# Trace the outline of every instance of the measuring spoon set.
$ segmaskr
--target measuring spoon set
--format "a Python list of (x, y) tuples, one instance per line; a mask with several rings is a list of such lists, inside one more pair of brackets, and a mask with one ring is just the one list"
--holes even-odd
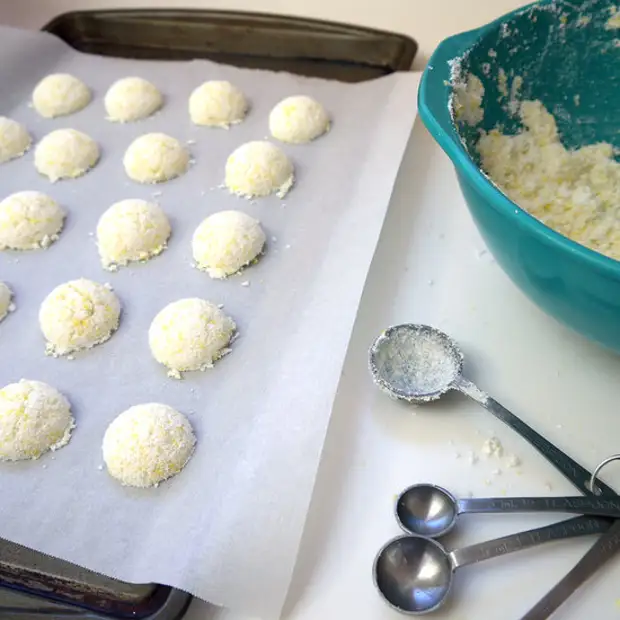
[[(373, 565), (373, 580), (381, 596), (391, 608), (408, 615), (421, 615), (437, 610), (448, 598), (455, 572), (462, 567), (553, 541), (587, 535), (602, 534), (598, 541), (570, 572), (520, 620), (546, 620), (581, 585), (620, 549), (620, 498), (615, 491), (596, 477), (603, 465), (620, 458), (617, 454), (602, 462), (592, 474), (463, 376), (463, 355), (454, 341), (441, 331), (427, 325), (405, 324), (388, 328), (375, 341), (370, 349), (369, 366), (374, 382), (392, 398), (420, 404), (436, 400), (450, 391), (459, 391), (478, 403), (524, 438), (585, 495), (572, 497), (482, 498), (458, 499), (445, 489), (432, 484), (417, 484), (407, 488), (398, 497), (395, 507), (396, 520), (405, 533), (387, 542), (378, 552)], [(584, 515), (557, 523), (450, 551), (436, 540), (453, 529), (462, 515), (474, 513), (523, 513), (527, 512), (568, 513)]]

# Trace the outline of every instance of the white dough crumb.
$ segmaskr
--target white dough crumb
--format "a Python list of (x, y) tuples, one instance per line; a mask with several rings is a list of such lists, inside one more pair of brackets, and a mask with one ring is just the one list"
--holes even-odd
[(198, 125), (223, 128), (228, 129), (231, 125), (239, 123), (245, 118), (249, 106), (245, 95), (236, 87), (228, 81), (207, 81), (196, 88), (191, 94), (189, 100), (189, 112), (192, 123)]
[(107, 341), (119, 326), (121, 306), (118, 298), (109, 288), (96, 282), (82, 278), (59, 285), (44, 299), (39, 311), (39, 324), (47, 343), (47, 353), (53, 355), (66, 355), (76, 351), (89, 348)]
[(182, 175), (188, 170), (190, 156), (188, 151), (178, 140), (163, 133), (149, 133), (139, 137), (132, 142), (126, 151), (123, 159), (123, 163), (126, 173), (131, 179), (140, 183), (155, 183), (164, 182)]
[(205, 300), (197, 298), (187, 298), (170, 303), (157, 314), (151, 323), (148, 334), (150, 348), (154, 358), (169, 369), (175, 378), (180, 378), (180, 373), (185, 371), (204, 370), (211, 367), (222, 356), (222, 350), (228, 346), (236, 329), (234, 321), (220, 310), (217, 306)]
[(244, 144), (236, 149), (227, 159), (225, 171), (225, 184), (231, 193), (248, 198), (269, 195), (275, 193), (278, 197), (283, 198), (294, 184), (294, 166), (282, 150), (269, 142), (261, 141), (252, 141)]
[(250, 285), (250, 281), (243, 281), (242, 283), (241, 281), (241, 286), (244, 287), (249, 287)]
[(12, 302), (13, 295), (12, 291), (6, 283), (0, 281), (0, 322), (11, 312), (15, 310), (15, 306)]
[(45, 194), (35, 191), (22, 191), (10, 195), (0, 202), (0, 250), (6, 249), (21, 250), (34, 250), (48, 247), (52, 243), (57, 240), (64, 224), (65, 213), (56, 201)]
[(156, 486), (161, 482), (179, 473), (185, 466), (191, 457), (195, 447), (196, 441), (191, 425), (186, 417), (171, 407), (156, 402), (132, 406), (115, 418), (106, 431), (102, 446), (103, 457), (109, 474), (123, 485), (143, 488)]
[(330, 127), (330, 119), (325, 109), (319, 102), (308, 96), (294, 96), (288, 97), (277, 104), (272, 110), (269, 117), (269, 126), (271, 134), (274, 138), (282, 142), (296, 144), (308, 143), (327, 132)]
[(60, 449), (69, 442), (75, 423), (69, 403), (65, 397), (53, 387), (43, 382), (22, 379), (18, 382), (7, 385), (0, 390), (0, 460), (13, 461), (38, 458), (47, 451)]
[(21, 124), (9, 118), (0, 115), (0, 164), (18, 158), (28, 151), (32, 143), (31, 137), (25, 127)]
[(507, 458), (506, 462), (506, 466), (510, 468), (514, 468), (519, 466), (521, 464), (521, 460), (515, 455), (511, 455)]
[(72, 114), (86, 107), (91, 100), (91, 91), (80, 79), (68, 74), (51, 74), (41, 80), (34, 89), (32, 96), (32, 102), (35, 109), (40, 115), (46, 118), (52, 118)]
[(155, 256), (159, 255), (165, 248), (171, 233), (171, 228), (167, 217), (163, 210), (157, 205), (140, 199), (126, 199), (114, 204), (103, 213), (97, 225), (97, 243), (102, 264), (106, 269), (115, 270), (120, 266), (124, 266), (131, 262), (140, 261), (146, 261)]
[(499, 439), (495, 437), (491, 437), (484, 442), (482, 448), (482, 452), (485, 456), (490, 457), (501, 457), (503, 453), (503, 447)]
[(471, 465), (475, 465), (478, 461), (479, 459), (477, 455), (472, 451), (471, 450), (468, 454), (468, 460)]
[(126, 77), (115, 82), (108, 90), (104, 99), (104, 103), (108, 120), (123, 123), (145, 119), (153, 114), (163, 106), (163, 98), (161, 93), (154, 84), (142, 78), (136, 77)]
[(195, 230), (192, 241), (192, 247), (193, 255), (197, 268), (207, 272), (212, 278), (221, 279), (238, 272), (256, 260), (263, 250), (266, 239), (265, 233), (257, 220), (240, 211), (229, 210), (218, 212), (206, 218)]
[(73, 129), (59, 129), (51, 132), (44, 137), (35, 148), (34, 161), (36, 170), (53, 182), (63, 179), (76, 178), (82, 176), (98, 162), (100, 155), (99, 148), (96, 142), (86, 134)]

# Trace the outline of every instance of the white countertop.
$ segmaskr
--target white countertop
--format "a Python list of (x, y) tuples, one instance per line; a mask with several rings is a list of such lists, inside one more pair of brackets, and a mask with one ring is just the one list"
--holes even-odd
[[(288, 620), (394, 620), (400, 616), (387, 608), (373, 589), (370, 573), (373, 556), (383, 543), (399, 532), (391, 512), (394, 495), (414, 482), (437, 482), (457, 494), (504, 495), (575, 494), (575, 490), (526, 444), (477, 406), (457, 397), (415, 410), (388, 400), (373, 387), (366, 368), (366, 351), (373, 338), (386, 326), (400, 322), (430, 322), (448, 331), (464, 346), (467, 375), (590, 469), (602, 458), (618, 450), (620, 382), (620, 360), (590, 344), (556, 324), (526, 300), (488, 256), (463, 203), (450, 162), (437, 147), (418, 120), (404, 160), (387, 219), (368, 280), (343, 373), (300, 555), (284, 616)], [(0, 22), (35, 29), (62, 11), (105, 6), (189, 6), (281, 12), (350, 22), (404, 32), (419, 40), (421, 60), (427, 58), (441, 38), (485, 22), (520, 4), (512, 0), (393, 0), (346, 2), (290, 0), (184, 2), (158, 1), (133, 2), (4, 0), (0, 5)], [(452, 601), (434, 616), (440, 620), (509, 620), (523, 613), (576, 562), (591, 543), (592, 539), (559, 543), (458, 571)], [(620, 617), (620, 562), (613, 562), (557, 614), (557, 618), (610, 620)], [(531, 516), (473, 517), (461, 520), (457, 534), (445, 543), (450, 547), (532, 527), (551, 521)], [(523, 466), (512, 469), (488, 459), (471, 466), (465, 454), (478, 451), (489, 434), (497, 434), (509, 454), (517, 454)], [(238, 616), (195, 601), (187, 620), (242, 620)], [(620, 489), (620, 467), (610, 467), (603, 478)]]

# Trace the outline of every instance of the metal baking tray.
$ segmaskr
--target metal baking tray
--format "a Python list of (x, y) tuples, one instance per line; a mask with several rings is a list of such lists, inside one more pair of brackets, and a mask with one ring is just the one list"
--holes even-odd
[(410, 69), (418, 47), (414, 40), (404, 35), (338, 23), (292, 17), (242, 12), (199, 10), (170, 10), (131, 9), (127, 10), (83, 11), (62, 14), (42, 28), (57, 36), (79, 51), (115, 57), (169, 60), (177, 60), (201, 58), (242, 67), (280, 70), (302, 75), (351, 82), (360, 82), (398, 71)]
[[(417, 43), (407, 36), (371, 29), (309, 19), (238, 12), (198, 10), (129, 10), (79, 11), (60, 15), (43, 27), (81, 52), (127, 58), (177, 60), (201, 58), (242, 67), (285, 71), (302, 75), (351, 82), (360, 82), (410, 68), (417, 50)], [(132, 618), (138, 620), (178, 620), (184, 615), (192, 597), (183, 591), (155, 584), (131, 584), (112, 579), (0, 539), (0, 618), (27, 620), (46, 618), (70, 618), (78, 620), (103, 620)]]

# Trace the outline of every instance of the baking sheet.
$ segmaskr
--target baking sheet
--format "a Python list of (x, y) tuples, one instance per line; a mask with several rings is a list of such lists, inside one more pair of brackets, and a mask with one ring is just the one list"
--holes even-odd
[[(43, 190), (60, 202), (69, 214), (61, 239), (44, 252), (0, 254), (0, 277), (14, 289), (17, 310), (0, 325), (0, 385), (27, 377), (49, 382), (70, 397), (78, 425), (69, 447), (35, 461), (0, 465), (0, 536), (126, 581), (158, 582), (184, 589), (205, 600), (265, 618), (279, 614), (290, 581), (342, 364), (363, 286), (415, 114), (416, 75), (399, 74), (356, 85), (227, 67), (204, 61), (187, 63), (132, 61), (81, 55), (48, 34), (0, 28), (4, 52), (0, 65), (0, 112), (25, 124), (37, 141), (53, 128), (70, 127), (87, 132), (101, 145), (102, 157), (96, 168), (80, 179), (51, 184), (33, 169), (33, 152), (0, 168), (2, 196), (21, 190)], [(100, 444), (107, 424), (127, 406), (146, 401), (162, 401), (189, 415), (198, 438), (197, 450), (183, 474), (149, 491), (122, 488), (103, 471)], [(266, 138), (268, 110), (283, 97), (303, 91), (322, 101), (334, 119), (331, 133), (307, 146), (283, 147), (295, 163), (297, 184), (284, 200), (273, 197), (248, 202), (221, 190), (225, 157), (243, 141)], [(237, 323), (241, 334), (231, 353), (207, 373), (188, 373), (183, 381), (171, 380), (149, 354), (146, 332), (154, 315), (171, 300), (197, 295), (221, 304)], [(46, 357), (36, 318), (40, 303), (54, 286), (80, 276), (112, 284), (123, 305), (121, 327), (109, 342), (71, 360)], [(151, 262), (110, 273), (101, 270), (93, 235), (99, 215), (114, 201), (132, 197), (157, 200), (170, 217), (173, 231), (168, 250)], [(269, 236), (269, 249), (259, 264), (226, 281), (214, 281), (191, 267), (191, 234), (200, 221), (211, 213), (233, 207), (259, 217)], [(150, 131), (164, 131), (189, 144), (195, 163), (185, 176), (155, 187), (129, 181), (122, 168), (122, 154), (134, 137)], [(191, 126), (186, 110), (188, 94), (202, 80), (223, 78), (232, 80), (250, 97), (252, 109), (246, 121), (228, 131)], [(105, 122), (102, 97), (113, 80), (134, 74), (151, 80), (163, 90), (167, 104), (155, 117), (124, 126)], [(94, 101), (80, 113), (56, 120), (41, 119), (27, 104), (34, 84), (50, 72), (70, 72), (85, 80), (94, 91)]]

